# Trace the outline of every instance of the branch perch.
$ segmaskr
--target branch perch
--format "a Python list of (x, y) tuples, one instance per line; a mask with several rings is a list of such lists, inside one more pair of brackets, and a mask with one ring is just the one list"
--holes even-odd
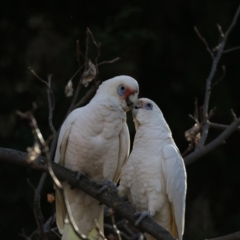
[[(122, 217), (126, 219), (132, 224), (134, 224), (136, 219), (134, 217), (135, 209), (128, 203), (119, 198), (117, 192), (115, 188), (109, 188), (109, 191), (106, 191), (100, 194), (97, 194), (100, 188), (97, 183), (92, 181), (85, 177), (82, 177), (80, 181), (76, 184), (77, 173), (67, 169), (53, 162), (52, 163), (52, 168), (57, 178), (61, 181), (67, 182), (71, 185), (77, 184), (75, 186), (107, 206), (113, 208), (116, 213)], [(26, 167), (30, 167), (36, 170), (48, 173), (48, 170), (46, 158), (42, 157), (39, 157), (33, 161), (30, 160), (27, 153), (15, 150), (3, 148), (0, 148), (0, 161), (4, 162), (18, 165)], [(148, 233), (154, 237), (159, 240), (176, 240), (169, 232), (160, 226), (150, 218), (145, 218), (140, 225), (140, 231)]]

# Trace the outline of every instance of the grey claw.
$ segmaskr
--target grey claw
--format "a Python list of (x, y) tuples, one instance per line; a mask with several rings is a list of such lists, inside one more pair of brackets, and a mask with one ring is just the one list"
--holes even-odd
[(76, 180), (79, 181), (82, 177), (86, 177), (86, 173), (82, 171), (79, 171), (77, 174)]
[(72, 185), (71, 184), (71, 189), (75, 189), (77, 185), (78, 182), (81, 178), (86, 176), (86, 173), (82, 171), (79, 171), (77, 174), (75, 183)]
[(111, 182), (113, 181), (107, 180), (105, 180), (101, 183), (97, 183), (97, 186), (102, 187), (98, 190), (97, 195), (98, 195), (109, 189), (113, 188), (116, 189), (116, 187), (115, 183)]
[(142, 212), (136, 212), (134, 215), (134, 217), (138, 217), (137, 221), (135, 222), (135, 226), (137, 226), (138, 227), (140, 223), (141, 223), (143, 219), (147, 217), (151, 217), (151, 215), (149, 211), (144, 211)]
[(108, 190), (108, 186), (106, 185), (104, 185), (98, 190), (97, 195), (99, 195), (105, 191)]

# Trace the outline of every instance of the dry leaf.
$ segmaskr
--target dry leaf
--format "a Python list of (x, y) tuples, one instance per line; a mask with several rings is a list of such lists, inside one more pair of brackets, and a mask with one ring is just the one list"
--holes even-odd
[(96, 72), (96, 68), (95, 66), (91, 61), (90, 59), (88, 65), (89, 65), (87, 70), (83, 73), (83, 77), (82, 84), (86, 87), (88, 86), (91, 81), (95, 79), (97, 71)]
[(71, 97), (73, 94), (73, 85), (72, 80), (69, 80), (65, 88), (65, 93), (66, 97)]
[(33, 146), (34, 147), (28, 147), (27, 150), (28, 154), (28, 158), (30, 161), (34, 161), (41, 153), (40, 147), (38, 143), (36, 141)]
[(186, 131), (185, 132), (185, 137), (187, 141), (191, 143), (198, 144), (199, 141), (201, 137), (201, 133), (200, 132), (201, 128), (199, 123), (196, 123), (193, 127)]
[(47, 194), (47, 200), (49, 203), (53, 203), (55, 200), (55, 198), (53, 194)]

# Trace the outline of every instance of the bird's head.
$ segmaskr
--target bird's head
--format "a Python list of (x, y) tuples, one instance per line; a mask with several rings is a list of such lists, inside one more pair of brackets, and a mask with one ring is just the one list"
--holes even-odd
[(138, 125), (158, 125), (161, 123), (161, 119), (164, 119), (161, 111), (155, 102), (147, 98), (140, 98), (135, 104), (133, 110), (132, 109), (134, 124), (135, 122), (135, 127), (136, 129), (140, 126)]
[(139, 87), (137, 82), (134, 78), (127, 76), (121, 75), (123, 76), (118, 76), (108, 80), (104, 81), (100, 86), (98, 90), (97, 94), (104, 94), (113, 97), (117, 100), (120, 101), (122, 107), (124, 111), (127, 111), (133, 108), (134, 105), (138, 98)]

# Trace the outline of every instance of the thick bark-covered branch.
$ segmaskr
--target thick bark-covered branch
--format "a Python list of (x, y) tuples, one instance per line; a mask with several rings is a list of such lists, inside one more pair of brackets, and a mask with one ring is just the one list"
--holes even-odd
[[(77, 173), (69, 170), (53, 162), (52, 164), (52, 168), (56, 176), (60, 181), (64, 181), (78, 188), (107, 206), (113, 208), (116, 213), (127, 220), (132, 224), (134, 224), (136, 219), (134, 217), (135, 209), (128, 203), (119, 198), (117, 192), (115, 188), (109, 188), (109, 190), (97, 195), (98, 191), (101, 187), (94, 182), (83, 176), (80, 181), (76, 182)], [(27, 153), (5, 148), (0, 148), (0, 161), (13, 164), (20, 165), (26, 167), (30, 167), (36, 170), (46, 172), (48, 173), (48, 169), (45, 157), (39, 157), (33, 161), (30, 160)], [(150, 218), (145, 218), (140, 225), (140, 231), (148, 233), (157, 239), (162, 240), (176, 240), (169, 232), (160, 226), (156, 223)]]

